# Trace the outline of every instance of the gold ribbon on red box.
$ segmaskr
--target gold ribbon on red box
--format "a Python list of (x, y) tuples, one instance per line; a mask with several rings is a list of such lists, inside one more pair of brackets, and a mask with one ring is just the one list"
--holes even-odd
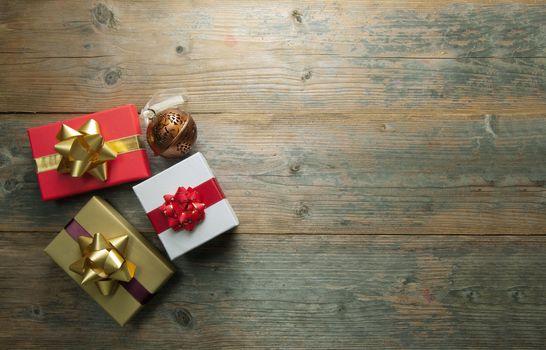
[(80, 177), (87, 173), (102, 181), (106, 181), (108, 177), (107, 170), (107, 165), (108, 161), (115, 159), (118, 154), (134, 151), (140, 148), (137, 136), (135, 135), (105, 142), (100, 129), (100, 125), (95, 119), (90, 119), (77, 130), (76, 130), (65, 124), (62, 125), (56, 137), (59, 142), (54, 147), (57, 153), (40, 157), (35, 159), (38, 173), (48, 171), (55, 169), (61, 173), (68, 173), (73, 177)]

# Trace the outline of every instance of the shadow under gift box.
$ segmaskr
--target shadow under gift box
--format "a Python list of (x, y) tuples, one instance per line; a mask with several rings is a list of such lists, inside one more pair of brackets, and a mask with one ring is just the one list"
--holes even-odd
[[(136, 149), (118, 154), (116, 158), (107, 162), (107, 180), (103, 182), (88, 174), (78, 177), (73, 177), (69, 174), (59, 172), (54, 168), (44, 171), (38, 171), (37, 176), (43, 201), (56, 199), (147, 178), (151, 175), (149, 163), (145, 149), (139, 147)], [(135, 136), (137, 140), (141, 132), (137, 110), (134, 105), (127, 105), (75, 118), (28, 129), (28, 133), (33, 157), (39, 168), (40, 160), (44, 157), (56, 154), (55, 146), (59, 141), (56, 137), (63, 123), (76, 130), (91, 118), (99, 123), (104, 142)]]
[[(199, 152), (193, 155), (133, 187), (136, 194), (166, 250), (171, 260), (176, 258), (223, 233), (239, 225), (238, 219), (228, 200), (224, 195), (204, 156)], [(199, 192), (203, 202), (208, 203), (204, 210), (205, 214), (204, 220), (196, 225), (193, 231), (182, 230), (176, 231), (166, 225), (162, 220), (166, 220), (162, 213), (158, 213), (158, 209), (164, 202), (164, 194), (175, 194), (179, 187), (192, 187)]]
[[(174, 267), (128, 222), (112, 207), (100, 197), (94, 196), (65, 227), (44, 250), (71, 278), (75, 281), (109, 314), (122, 326), (129, 321), (141, 308), (164, 284), (174, 274)], [(136, 270), (133, 279), (127, 283), (121, 283), (112, 295), (102, 295), (96, 285), (91, 282), (81, 286), (82, 276), (70, 270), (70, 265), (83, 257), (76, 237), (87, 234), (92, 235), (99, 233), (108, 239), (125, 235), (129, 236), (125, 253), (125, 258), (136, 265)]]

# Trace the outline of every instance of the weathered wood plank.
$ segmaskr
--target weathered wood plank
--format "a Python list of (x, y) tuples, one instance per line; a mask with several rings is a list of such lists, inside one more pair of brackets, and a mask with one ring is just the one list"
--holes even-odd
[(29, 6), (23, 2), (3, 2), (0, 14), (0, 84), (10, 88), (0, 90), (0, 111), (59, 112), (92, 111), (130, 102), (142, 105), (152, 93), (165, 88), (185, 87), (191, 99), (192, 110), (198, 112), (288, 112), (304, 110), (310, 112), (335, 111), (339, 112), (368, 111), (375, 112), (447, 110), (461, 110), (481, 113), (525, 109), (546, 110), (545, 88), (546, 84), (546, 7), (542, 4), (453, 4), (442, 1), (384, 2), (364, 1), (321, 4), (310, 2), (271, 2), (258, 5), (254, 3), (208, 2), (175, 3), (171, 2), (76, 2), (46, 1)]
[[(18, 234), (2, 232), (0, 236), (0, 326), (2, 330), (0, 341), (4, 348), (76, 348), (81, 342), (92, 348), (174, 348), (306, 348), (321, 349), (344, 348), (414, 348), (418, 349), (505, 348), (541, 348), (546, 338), (546, 237), (381, 236), (311, 236), (227, 235), (176, 261), (178, 274), (126, 328), (120, 328), (41, 252), (54, 233), (30, 233)], [(160, 244), (152, 234), (148, 234), (155, 244)]]
[[(80, 1), (0, 2), (0, 96), (0, 348), (79, 348), (81, 343), (93, 348), (414, 348), (542, 348), (546, 342), (546, 90), (546, 4), (533, 1), (452, 4), (448, 1), (346, 1), (329, 3), (281, 1), (271, 3), (194, 1)], [(41, 251), (91, 194), (56, 202), (40, 203), (25, 128), (126, 103), (142, 106), (149, 95), (164, 88), (185, 87), (201, 134), (196, 149), (206, 155), (242, 222), (235, 234), (226, 234), (175, 262), (180, 272), (132, 323), (120, 329)], [(128, 184), (96, 193), (105, 197), (162, 250)], [(173, 164), (157, 157), (151, 161), (155, 173)], [(46, 114), (12, 113), (39, 111)]]
[[(212, 58), (204, 54), (214, 52), (215, 42), (221, 42), (224, 47), (251, 44), (260, 49), (289, 50), (307, 48), (306, 54), (333, 52), (365, 57), (422, 57), (426, 58), (493, 57), (546, 57), (546, 48), (543, 17), (546, 13), (545, 5), (535, 1), (497, 1), (493, 3), (438, 1), (385, 1), (380, 4), (371, 0), (338, 2), (334, 3), (310, 1), (279, 1), (272, 3), (198, 1), (191, 3), (168, 1), (133, 1), (129, 4), (122, 1), (95, 2), (89, 1), (68, 4), (59, 0), (36, 3), (31, 6), (15, 1), (3, 3), (1, 17), (6, 45), (1, 53), (20, 53), (26, 58), (43, 58), (53, 53), (58, 57), (90, 56), (90, 54), (107, 55), (118, 49), (135, 52), (134, 44), (147, 49), (160, 59), (172, 60), (174, 56), (165, 54), (171, 51), (178, 54), (193, 54), (192, 58)], [(191, 40), (210, 42), (214, 46), (194, 48)], [(176, 44), (183, 45), (185, 40), (187, 45), (177, 50)]]
[[(546, 234), (546, 114), (515, 114), (483, 115), (449, 114), (434, 115), (288, 114), (195, 114), (200, 136), (195, 149), (205, 154), (239, 216), (242, 225), (236, 231), (242, 233), (448, 234)], [(70, 117), (70, 115), (35, 115), (17, 114), (4, 116), (0, 121), (0, 212), (9, 219), (0, 223), (0, 229), (10, 231), (56, 231), (89, 199), (89, 194), (56, 202), (41, 203), (25, 128)], [(149, 232), (151, 228), (129, 184), (97, 193), (110, 201), (140, 229)], [(155, 173), (174, 163), (154, 157), (151, 167)]]

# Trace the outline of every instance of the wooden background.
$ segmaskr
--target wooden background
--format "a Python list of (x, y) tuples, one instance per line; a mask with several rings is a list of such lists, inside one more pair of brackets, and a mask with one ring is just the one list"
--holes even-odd
[[(92, 348), (232, 348), (430, 348), (541, 348), (546, 342), (546, 3), (537, 1), (471, 3), (443, 1), (348, 1), (326, 2), (292, 1), (56, 1), (1, 1), (0, 6), (0, 348), (76, 348), (82, 343)], [(26, 133), (26, 128), (128, 103), (142, 107), (154, 91), (185, 87), (200, 134), (195, 150), (205, 153), (240, 219), (241, 227), (175, 261), (178, 273), (159, 294), (127, 327), (119, 327), (41, 251), (90, 195), (41, 203)], [(129, 184), (99, 192), (162, 250)], [(155, 158), (151, 162), (155, 174), (173, 163)]]

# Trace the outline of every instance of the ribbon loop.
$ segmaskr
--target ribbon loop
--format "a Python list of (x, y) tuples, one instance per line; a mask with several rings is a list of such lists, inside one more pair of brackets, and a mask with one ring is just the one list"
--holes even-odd
[(107, 161), (116, 159), (118, 152), (106, 143), (105, 143), (100, 131), (100, 125), (95, 119), (89, 119), (86, 123), (77, 130), (63, 124), (56, 137), (59, 141), (55, 146), (56, 152), (62, 157), (58, 165), (57, 170), (62, 173), (69, 173), (73, 177), (80, 177), (87, 173), (102, 181), (107, 181)]
[(200, 193), (191, 187), (179, 187), (175, 195), (167, 194), (163, 196), (165, 202), (159, 208), (162, 213), (167, 217), (168, 224), (173, 230), (178, 231), (182, 229), (190, 231), (193, 231), (196, 225), (203, 221), (205, 217), (205, 210), (206, 205), (201, 201)]
[(114, 293), (118, 286), (119, 282), (128, 282), (132, 280), (135, 274), (136, 268), (135, 264), (125, 259), (125, 252), (129, 236), (125, 235), (109, 239), (104, 238), (100, 233), (96, 233), (93, 237), (83, 236), (78, 236), (78, 242), (82, 256), (80, 259), (70, 265), (70, 270), (82, 276), (81, 285), (94, 282), (102, 295), (110, 295)]

